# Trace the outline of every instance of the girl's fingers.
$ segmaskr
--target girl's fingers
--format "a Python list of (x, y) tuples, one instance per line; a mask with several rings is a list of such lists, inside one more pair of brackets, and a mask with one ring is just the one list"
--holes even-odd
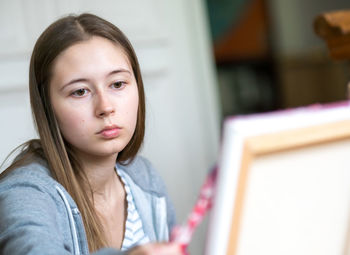
[(181, 245), (174, 243), (149, 243), (149, 244), (138, 246), (132, 249), (128, 254), (129, 255), (182, 255), (184, 254), (182, 250)]

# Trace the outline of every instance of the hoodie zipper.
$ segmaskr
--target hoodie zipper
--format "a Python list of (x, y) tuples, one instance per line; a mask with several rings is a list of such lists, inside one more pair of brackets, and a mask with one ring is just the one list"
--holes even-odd
[(78, 237), (76, 228), (75, 223), (71, 209), (67, 199), (64, 193), (60, 187), (56, 186), (55, 187), (62, 199), (64, 203), (68, 214), (71, 230), (72, 237), (73, 241), (73, 245), (74, 255), (81, 255), (78, 241)]

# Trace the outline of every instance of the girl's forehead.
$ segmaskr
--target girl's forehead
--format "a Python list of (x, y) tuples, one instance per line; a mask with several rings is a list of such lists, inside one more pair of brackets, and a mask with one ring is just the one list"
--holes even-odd
[(125, 51), (122, 46), (115, 43), (105, 38), (97, 36), (94, 36), (89, 39), (82, 41), (72, 45), (59, 54), (56, 58), (55, 62), (58, 62), (63, 59), (70, 61), (79, 61), (83, 59), (85, 63), (86, 62), (90, 62), (98, 60), (107, 60), (120, 62), (124, 61), (129, 62), (128, 56), (126, 55)]
[(110, 69), (124, 69), (132, 72), (132, 68), (128, 57), (121, 45), (119, 45), (107, 39), (100, 37), (94, 36), (89, 39), (75, 44), (66, 49), (58, 55), (53, 64), (53, 76), (63, 74), (65, 75), (70, 74), (82, 73), (83, 74), (88, 73), (92, 74), (100, 72), (108, 72), (113, 71)]

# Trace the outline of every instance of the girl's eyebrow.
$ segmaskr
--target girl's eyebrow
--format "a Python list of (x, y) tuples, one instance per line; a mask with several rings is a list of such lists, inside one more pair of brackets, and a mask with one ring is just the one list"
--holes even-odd
[(107, 76), (108, 76), (119, 73), (123, 73), (124, 72), (129, 74), (130, 76), (131, 74), (131, 73), (128, 69), (124, 69), (123, 68), (115, 70), (114, 70), (110, 72)]
[[(77, 78), (79, 79), (74, 79), (63, 85), (61, 89), (59, 90), (63, 90), (68, 86), (78, 82), (86, 82), (89, 80), (85, 78)], [(121, 68), (122, 69), (117, 69), (112, 71), (106, 75), (106, 77), (110, 76), (114, 74), (122, 73), (126, 73), (130, 75), (131, 75), (131, 72), (129, 70)]]
[(88, 80), (89, 79), (81, 78), (77, 78), (79, 79), (74, 79), (67, 83), (62, 86), (60, 90), (62, 91), (63, 90), (70, 85), (75, 84), (73, 83), (83, 82), (87, 82)]

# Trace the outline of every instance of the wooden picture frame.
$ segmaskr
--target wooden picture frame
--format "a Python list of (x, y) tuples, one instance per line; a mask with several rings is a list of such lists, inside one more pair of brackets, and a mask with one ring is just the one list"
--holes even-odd
[(222, 151), (219, 166), (218, 183), (213, 210), (210, 217), (206, 254), (228, 254), (232, 255), (269, 254), (349, 254), (350, 231), (349, 225), (350, 213), (350, 109), (348, 101), (336, 104), (310, 107), (266, 114), (260, 114), (229, 119), (225, 122)]

